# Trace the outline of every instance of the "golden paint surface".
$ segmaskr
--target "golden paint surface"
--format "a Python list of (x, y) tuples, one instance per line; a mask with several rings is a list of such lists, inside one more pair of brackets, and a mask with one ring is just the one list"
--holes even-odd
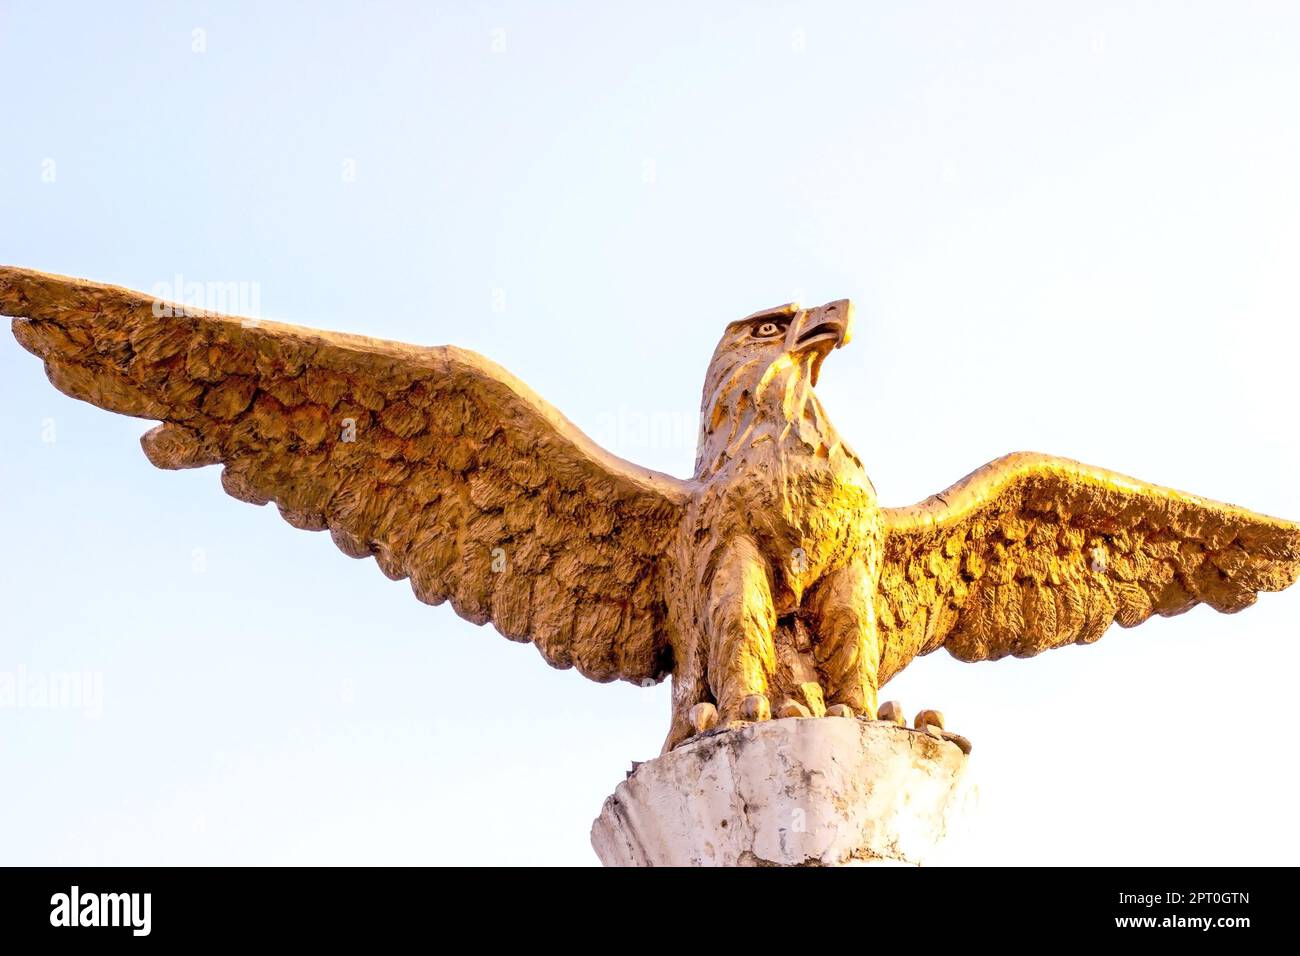
[(450, 346), (425, 348), (280, 324), (169, 309), (141, 292), (0, 266), (0, 310), (60, 391), (112, 411), (162, 422), (141, 439), (150, 462), (165, 469), (220, 464), (225, 491), (255, 505), (273, 502), (293, 527), (327, 531), (348, 556), (373, 558), (391, 579), (409, 579), (417, 598), (536, 646), (550, 665), (575, 668), (593, 680), (674, 681), (669, 748), (703, 730), (773, 715), (876, 715), (878, 688), (917, 656), (942, 648), (969, 662), (1097, 641), (1113, 622), (1131, 628), (1154, 615), (1174, 616), (1199, 603), (1232, 613), (1294, 583), (1300, 571), (1300, 526), (1058, 458), (1022, 452), (995, 461), (920, 505), (882, 509), (858, 458), (836, 433), (813, 391), (824, 358), (851, 335), (851, 307), (845, 300), (809, 310), (787, 305), (728, 324), (706, 374), (696, 475), (688, 482), (635, 466), (602, 450), (524, 384), (480, 355)]

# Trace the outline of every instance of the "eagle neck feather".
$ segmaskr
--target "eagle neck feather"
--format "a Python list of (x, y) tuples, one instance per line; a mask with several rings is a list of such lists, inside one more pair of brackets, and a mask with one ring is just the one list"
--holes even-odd
[(809, 363), (785, 356), (765, 366), (755, 359), (718, 369), (706, 384), (696, 468), (696, 479), (706, 480), (751, 450), (766, 452), (783, 464), (796, 457), (827, 457), (843, 446), (813, 391)]

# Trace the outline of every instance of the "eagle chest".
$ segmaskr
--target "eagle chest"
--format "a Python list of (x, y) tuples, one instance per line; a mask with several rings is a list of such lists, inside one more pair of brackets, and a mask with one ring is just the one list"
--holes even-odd
[(869, 483), (851, 472), (840, 463), (809, 455), (750, 462), (732, 475), (723, 477), (727, 510), (744, 516), (743, 524), (771, 566), (777, 591), (795, 602), (826, 573), (848, 563), (853, 557), (870, 550), (879, 533), (880, 512)]

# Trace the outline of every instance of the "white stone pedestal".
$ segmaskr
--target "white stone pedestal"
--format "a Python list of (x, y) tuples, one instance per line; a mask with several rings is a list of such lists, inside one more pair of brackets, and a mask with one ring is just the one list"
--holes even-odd
[(974, 788), (968, 781), (966, 752), (955, 742), (890, 723), (840, 717), (776, 719), (699, 737), (663, 756), (639, 765), (606, 801), (591, 831), (592, 846), (605, 866), (831, 866), (891, 863), (919, 865), (973, 803)]

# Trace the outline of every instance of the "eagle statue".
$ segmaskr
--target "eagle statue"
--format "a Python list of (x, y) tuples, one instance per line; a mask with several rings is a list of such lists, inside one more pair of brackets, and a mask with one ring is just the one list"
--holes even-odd
[(1262, 592), (1285, 589), (1300, 575), (1300, 526), (1058, 458), (1023, 452), (999, 459), (917, 506), (882, 508), (859, 458), (834, 430), (814, 391), (823, 361), (850, 339), (852, 311), (846, 300), (807, 310), (791, 303), (727, 324), (705, 375), (695, 476), (686, 481), (636, 466), (603, 450), (515, 377), (476, 353), (449, 346), (423, 347), (201, 312), (121, 288), (18, 268), (0, 267), (0, 313), (12, 317), (16, 340), (40, 358), (57, 389), (107, 410), (161, 422), (141, 439), (151, 463), (168, 470), (220, 464), (226, 493), (253, 504), (273, 503), (294, 527), (325, 532), (350, 557), (374, 557), (385, 576), (409, 580), (416, 597), (537, 647), (548, 663), (599, 681), (674, 682), (666, 751), (698, 734), (776, 716), (878, 716), (877, 689), (918, 656), (943, 648), (962, 661), (1031, 656), (1048, 649), (1097, 641), (1113, 622), (1129, 627), (1203, 603), (1225, 613), (1243, 610)]

